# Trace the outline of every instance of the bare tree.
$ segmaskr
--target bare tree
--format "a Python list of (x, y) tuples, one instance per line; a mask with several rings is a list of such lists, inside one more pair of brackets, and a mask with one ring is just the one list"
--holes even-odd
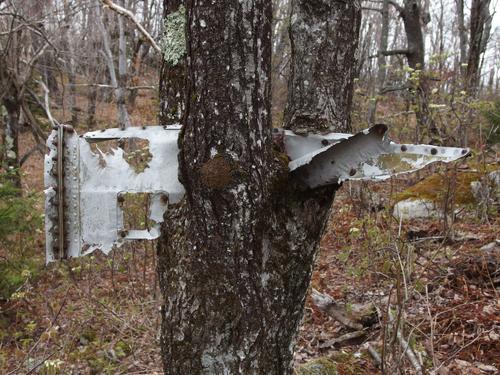
[[(459, 40), (460, 56), (459, 60), (460, 66), (460, 71), (464, 72), (463, 66), (467, 63), (467, 36), (465, 24), (464, 7), (464, 0), (455, 0), (457, 13), (456, 12), (457, 21), (457, 25)], [(465, 74), (462, 75), (465, 76)]]
[[(404, 0), (403, 5), (399, 5), (396, 1), (390, 1), (390, 4), (398, 11), (399, 15), (403, 21), (407, 43), (406, 48), (379, 52), (385, 56), (398, 55), (404, 55), (415, 76), (411, 79), (412, 84), (408, 86), (414, 93), (414, 102), (416, 109), (416, 115), (418, 123), (421, 129), (427, 129), (432, 142), (440, 142), (440, 135), (429, 106), (429, 98), (428, 81), (423, 73), (425, 69), (425, 48), (423, 30), (423, 25), (429, 22), (429, 15), (422, 12), (422, 6), (419, 0)], [(420, 141), (421, 135), (417, 134), (417, 141)]]

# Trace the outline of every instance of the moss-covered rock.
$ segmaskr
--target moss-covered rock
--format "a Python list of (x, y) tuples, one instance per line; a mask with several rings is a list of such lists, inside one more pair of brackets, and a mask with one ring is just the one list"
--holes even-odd
[(297, 367), (295, 371), (295, 375), (338, 375), (336, 363), (325, 357), (321, 358), (317, 358)]
[(471, 182), (480, 180), (482, 176), (494, 170), (494, 166), (490, 165), (485, 169), (480, 165), (476, 170), (460, 171), (456, 174), (456, 178), (453, 182), (453, 177), (451, 173), (443, 175), (439, 174), (434, 174), (417, 183), (396, 196), (396, 202), (410, 199), (427, 200), (437, 204), (442, 203), (449, 193), (454, 193), (455, 197), (455, 203), (460, 205), (475, 204), (475, 199), (471, 187)]

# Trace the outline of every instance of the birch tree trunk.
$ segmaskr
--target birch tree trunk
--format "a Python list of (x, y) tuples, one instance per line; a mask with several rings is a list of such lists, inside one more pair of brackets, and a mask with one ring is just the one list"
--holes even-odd
[[(179, 144), (179, 177), (186, 190), (185, 200), (167, 212), (158, 249), (158, 269), (163, 297), (161, 339), (165, 374), (291, 374), (294, 340), (300, 323), (314, 260), (336, 187), (332, 186), (302, 192), (288, 171), (288, 159), (278, 145), (273, 145), (270, 113), (271, 39), (271, 2), (264, 0), (218, 1), (209, 7), (201, 0), (186, 1), (187, 41), (185, 110)], [(342, 67), (331, 68), (338, 73), (323, 99), (333, 101), (328, 95), (336, 95), (341, 90), (347, 94), (352, 90), (351, 69), (356, 66), (355, 55), (359, 29), (360, 3), (337, 0), (318, 4), (316, 10), (305, 1), (296, 4), (296, 13), (327, 11), (333, 23), (329, 36), (335, 39)], [(307, 117), (310, 109), (292, 100), (288, 109), (304, 120), (301, 126), (318, 130), (324, 123), (323, 118)], [(350, 100), (345, 107), (335, 107), (336, 124), (349, 125)], [(304, 58), (306, 44), (296, 42), (293, 59)], [(327, 39), (312, 29), (291, 29), (294, 40), (300, 39), (297, 33), (314, 33), (323, 40)]]
[(6, 110), (5, 125), (2, 143), (3, 149), (3, 160), (4, 168), (14, 173), (9, 174), (9, 179), (15, 187), (21, 188), (21, 181), (20, 174), (18, 170), (20, 166), (19, 159), (19, 129), (20, 125), (19, 123), (21, 112), (21, 104), (17, 96), (17, 92), (14, 87), (12, 87), (15, 94), (11, 94), (10, 96), (4, 97), (2, 103)]

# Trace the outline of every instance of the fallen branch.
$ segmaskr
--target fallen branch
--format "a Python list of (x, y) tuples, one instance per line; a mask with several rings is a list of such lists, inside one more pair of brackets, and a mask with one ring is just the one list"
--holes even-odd
[(414, 352), (410, 346), (407, 340), (402, 335), (398, 324), (394, 322), (394, 317), (391, 311), (389, 309), (389, 320), (391, 324), (392, 322), (393, 327), (396, 331), (396, 336), (399, 343), (403, 351), (403, 354), (405, 354), (412, 365), (415, 369), (418, 375), (423, 374), (423, 369)]
[(376, 364), (376, 365), (380, 367), (382, 363), (382, 361), (381, 357), (375, 348), (368, 343), (367, 346), (368, 353), (371, 355), (374, 360)]
[(423, 373), (422, 367), (415, 354), (411, 348), (408, 342), (402, 335), (399, 329), (397, 332), (397, 337), (400, 344), (402, 348), (408, 359), (415, 369), (418, 375)]
[(326, 313), (342, 324), (349, 328), (359, 331), (363, 329), (363, 326), (349, 318), (344, 312), (342, 307), (329, 296), (325, 294), (320, 293), (314, 289), (312, 291), (312, 299), (314, 304), (322, 311)]
[(153, 38), (149, 33), (140, 23), (134, 16), (132, 12), (120, 6), (115, 4), (110, 0), (101, 0), (103, 4), (119, 14), (127, 18), (136, 25), (138, 29), (148, 41), (151, 46), (159, 53), (161, 54), (161, 50), (160, 48)]
[(398, 85), (394, 86), (387, 86), (381, 89), (379, 93), (381, 96), (390, 92), (401, 91), (406, 90), (410, 88), (408, 85)]
[(362, 337), (366, 335), (366, 331), (355, 331), (340, 336), (327, 341), (324, 343), (319, 345), (319, 349), (329, 348), (335, 345), (335, 344), (339, 344), (346, 341), (357, 338)]

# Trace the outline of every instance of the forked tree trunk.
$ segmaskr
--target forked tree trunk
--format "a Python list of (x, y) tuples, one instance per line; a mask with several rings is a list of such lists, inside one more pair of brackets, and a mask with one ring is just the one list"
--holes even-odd
[[(161, 343), (165, 374), (290, 374), (292, 369), (293, 345), (303, 312), (305, 298), (318, 245), (336, 187), (332, 186), (302, 192), (288, 171), (286, 155), (273, 144), (270, 113), (271, 37), (271, 2), (264, 0), (218, 1), (208, 6), (201, 0), (192, 0), (186, 3), (187, 17), (186, 104), (179, 144), (180, 179), (186, 190), (185, 200), (167, 212), (158, 249), (159, 259), (158, 269), (163, 297)], [(344, 71), (336, 69), (339, 75), (332, 83), (329, 93), (352, 90), (351, 69), (356, 66), (355, 51), (359, 29), (360, 3), (337, 0), (319, 5), (316, 11), (305, 1), (296, 5), (318, 14), (327, 9), (334, 24), (330, 36), (342, 53)], [(338, 123), (349, 124), (350, 106), (346, 106), (336, 112)], [(301, 126), (311, 129), (321, 128), (323, 119), (311, 118)], [(296, 59), (304, 55), (304, 44), (295, 45)], [(299, 116), (304, 107), (289, 105)], [(307, 33), (314, 31), (307, 29), (294, 32)]]

